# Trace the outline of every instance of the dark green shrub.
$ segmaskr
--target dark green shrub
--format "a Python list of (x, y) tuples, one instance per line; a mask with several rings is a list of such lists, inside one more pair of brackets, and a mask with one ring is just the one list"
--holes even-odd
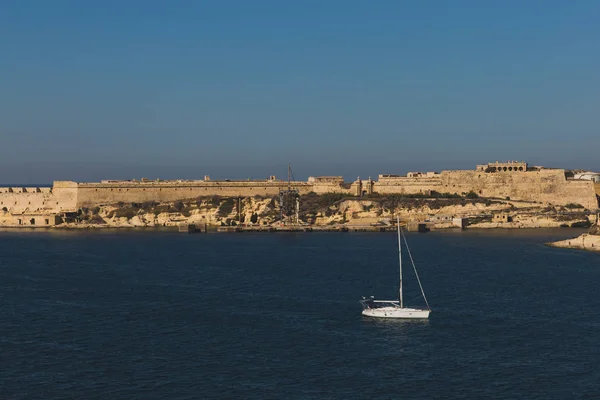
[(173, 206), (175, 209), (176, 210), (180, 212), (184, 207), (184, 203), (182, 201), (178, 200), (177, 202), (176, 200)]
[(117, 209), (114, 214), (115, 217), (120, 218), (125, 217), (129, 219), (133, 218), (136, 214), (136, 210), (135, 210), (131, 208), (124, 208), (120, 209)]
[(219, 209), (217, 213), (217, 215), (221, 217), (225, 217), (229, 215), (232, 211), (234, 207), (235, 203), (233, 198), (227, 198), (220, 204)]
[(103, 224), (107, 223), (105, 221), (100, 215), (96, 214), (90, 218), (90, 223), (95, 224)]
[(582, 209), (585, 207), (580, 204), (574, 203), (569, 203), (565, 205), (565, 208), (570, 209)]

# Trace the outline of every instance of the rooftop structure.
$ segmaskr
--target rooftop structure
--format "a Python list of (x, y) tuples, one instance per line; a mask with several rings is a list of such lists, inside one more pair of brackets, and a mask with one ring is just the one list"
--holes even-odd
[(514, 161), (500, 162), (496, 161), (495, 163), (490, 163), (481, 165), (477, 165), (476, 170), (488, 173), (503, 172), (523, 172), (527, 171), (528, 166), (526, 162), (522, 161)]

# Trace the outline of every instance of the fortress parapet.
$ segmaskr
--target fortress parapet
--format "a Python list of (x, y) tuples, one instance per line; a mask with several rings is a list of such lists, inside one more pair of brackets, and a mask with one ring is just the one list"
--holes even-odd
[(488, 173), (505, 172), (525, 172), (528, 170), (528, 166), (526, 162), (518, 161), (514, 161), (500, 162), (496, 161), (495, 163), (490, 163), (481, 165), (477, 165), (476, 170)]
[(393, 174), (378, 174), (378, 181), (381, 182), (387, 181), (392, 182), (407, 182), (411, 179), (439, 179), (441, 175), (437, 172), (409, 172), (404, 176)]
[(408, 178), (432, 178), (439, 177), (440, 174), (436, 172), (408, 172), (407, 175)]
[(322, 176), (314, 177), (312, 176), (308, 178), (308, 182), (311, 183), (326, 183), (343, 184), (345, 179), (341, 176)]

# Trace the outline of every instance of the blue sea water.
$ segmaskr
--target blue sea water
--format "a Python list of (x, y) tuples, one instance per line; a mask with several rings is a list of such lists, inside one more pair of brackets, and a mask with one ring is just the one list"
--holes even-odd
[[(395, 297), (397, 289), (397, 257), (394, 233), (210, 234), (188, 235), (170, 231), (30, 231), (0, 230), (0, 399), (428, 399), (599, 399), (600, 393), (600, 254), (545, 247), (544, 242), (579, 235), (578, 230), (473, 230), (407, 235), (432, 311), (429, 321), (375, 320), (360, 316), (360, 296)], [(419, 291), (413, 276), (406, 270), (407, 304), (420, 305)]]

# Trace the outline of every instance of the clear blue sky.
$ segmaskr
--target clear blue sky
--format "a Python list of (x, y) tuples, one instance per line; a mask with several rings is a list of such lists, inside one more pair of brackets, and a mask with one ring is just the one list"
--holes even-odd
[(511, 0), (497, 1), (383, 1), (328, 0), (298, 1), (158, 1), (4, 0), (0, 2), (0, 182), (39, 183), (60, 179), (93, 180), (105, 178), (201, 178), (205, 173), (217, 178), (261, 178), (271, 174), (285, 176), (287, 162), (291, 162), (296, 176), (341, 174), (348, 180), (380, 173), (466, 168), (489, 161), (517, 159), (539, 165), (600, 170), (600, 1)]

